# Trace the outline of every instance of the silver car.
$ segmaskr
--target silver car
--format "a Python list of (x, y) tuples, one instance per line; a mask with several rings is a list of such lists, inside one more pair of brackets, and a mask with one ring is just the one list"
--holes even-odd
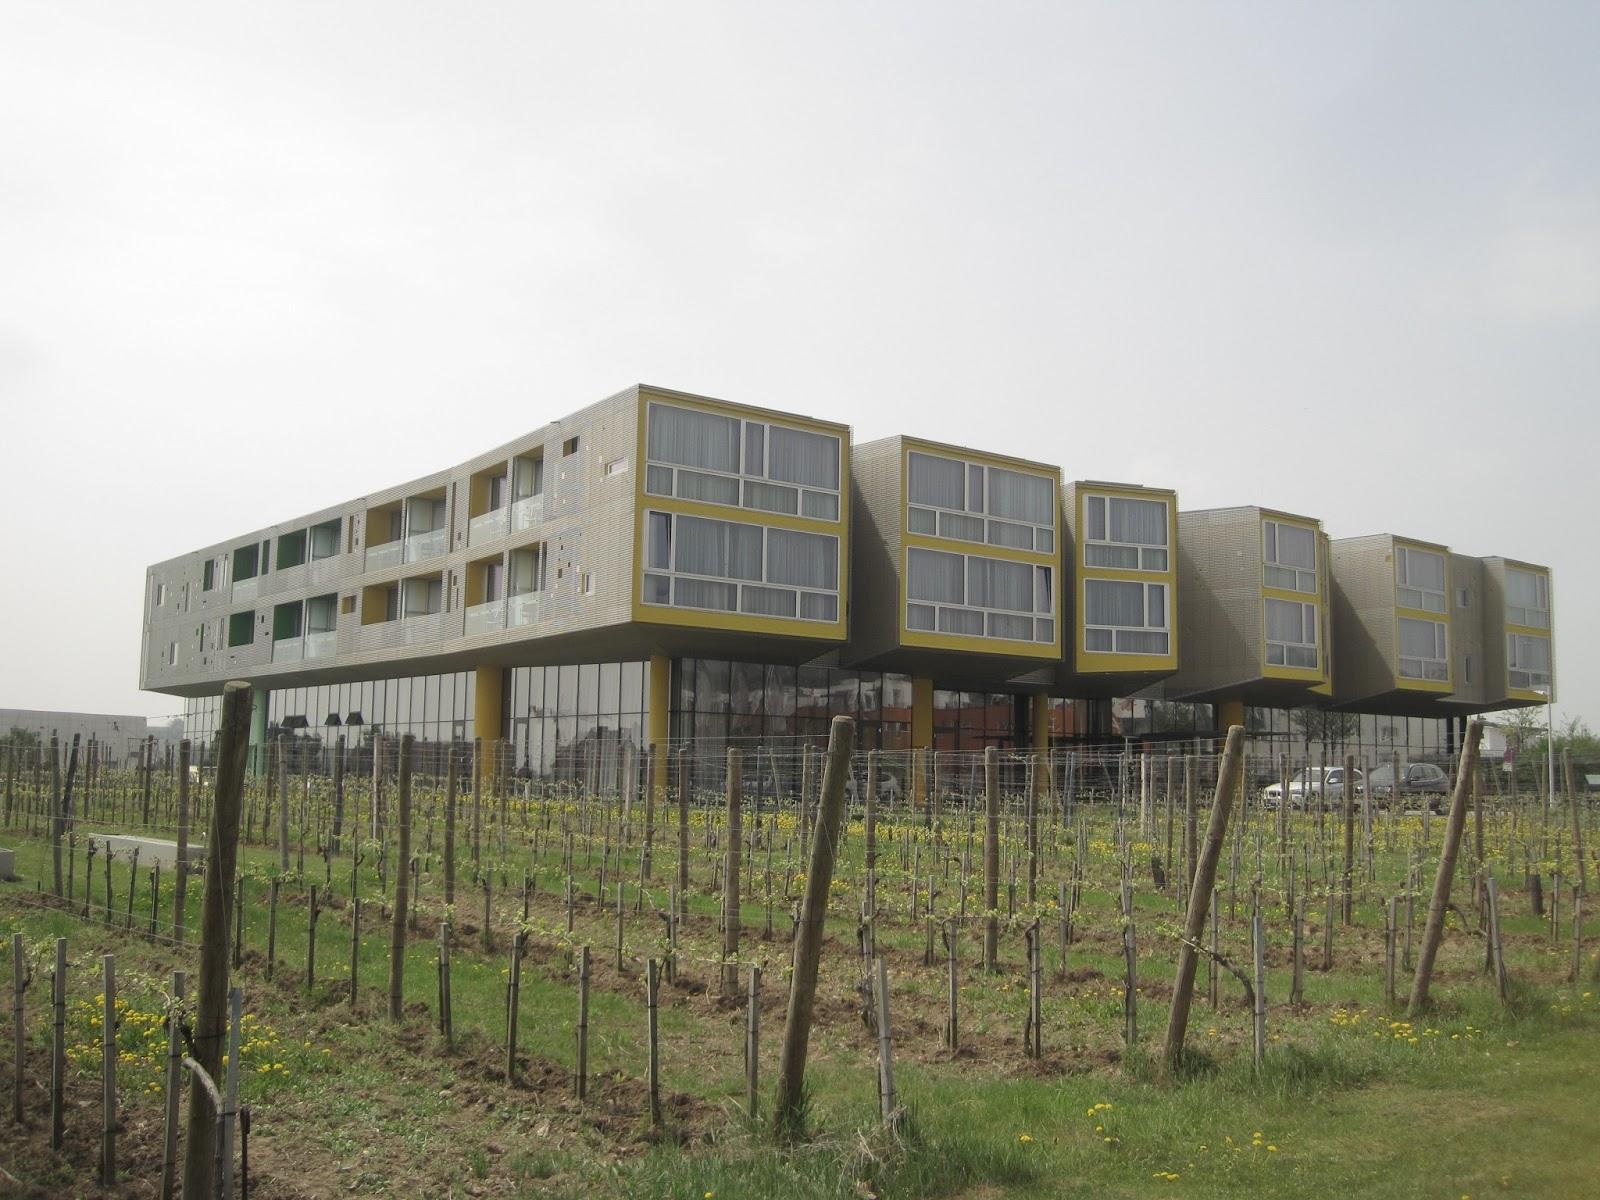
[[(1289, 805), (1293, 808), (1305, 808), (1309, 797), (1327, 806), (1343, 803), (1345, 792), (1345, 772), (1342, 766), (1321, 768), (1304, 768), (1291, 777), (1288, 784)], [(1261, 798), (1268, 808), (1276, 808), (1283, 798), (1282, 781), (1269, 784), (1261, 792)], [(1359, 796), (1363, 789), (1363, 774), (1358, 768), (1354, 775), (1354, 794)]]

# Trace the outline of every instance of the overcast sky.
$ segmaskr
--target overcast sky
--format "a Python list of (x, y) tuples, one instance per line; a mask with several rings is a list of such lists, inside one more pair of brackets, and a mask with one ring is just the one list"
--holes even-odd
[(1333, 537), (1388, 531), (1553, 565), (1561, 717), (1600, 719), (1600, 633), (1586, 615), (1600, 583), (1593, 530), (1600, 492), (1600, 4), (690, 4), (37, 4), (0, 1), (0, 552), (0, 704), (164, 714), (182, 702), (136, 690), (144, 568), (152, 562), (438, 469), (639, 381), (851, 422), (859, 441), (903, 431), (1059, 463), (1068, 475), (1175, 486), (1185, 509), (1257, 502), (1322, 517)]

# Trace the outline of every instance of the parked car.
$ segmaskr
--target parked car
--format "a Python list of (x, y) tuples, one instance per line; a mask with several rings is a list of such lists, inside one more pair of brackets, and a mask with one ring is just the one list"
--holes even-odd
[[(1431, 809), (1438, 811), (1443, 807), (1443, 797), (1449, 794), (1452, 788), (1451, 780), (1444, 770), (1432, 763), (1412, 763), (1401, 766), (1400, 795), (1417, 794), (1426, 796)], [(1392, 765), (1384, 765), (1373, 769), (1368, 782), (1374, 797), (1392, 798), (1394, 791)]]
[[(1289, 804), (1294, 808), (1306, 808), (1308, 796), (1325, 805), (1343, 804), (1345, 792), (1345, 772), (1342, 766), (1322, 768), (1304, 768), (1289, 779)], [(1269, 808), (1276, 808), (1282, 798), (1283, 786), (1280, 780), (1267, 785), (1261, 792), (1261, 799)], [(1358, 769), (1354, 775), (1354, 795), (1362, 795), (1363, 787), (1362, 772)]]

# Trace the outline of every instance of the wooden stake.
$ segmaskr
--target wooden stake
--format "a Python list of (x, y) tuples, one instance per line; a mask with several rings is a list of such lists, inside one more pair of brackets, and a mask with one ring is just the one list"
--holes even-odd
[(361, 905), (359, 896), (352, 897), (351, 912), (349, 1005), (353, 1011), (357, 1007), (358, 1000), (360, 954), (361, 942)]
[(55, 960), (52, 981), (52, 1008), (53, 1030), (51, 1073), (51, 1149), (59, 1151), (64, 1144), (65, 1025), (66, 983), (66, 940), (58, 937), (55, 941)]
[(720, 990), (724, 996), (735, 996), (738, 986), (738, 960), (741, 923), (739, 881), (742, 829), (741, 820), (742, 770), (740, 751), (731, 747), (727, 752), (725, 804), (727, 821), (723, 885), (723, 936)]
[[(1225, 841), (1231, 807), (1242, 771), (1244, 732), (1241, 726), (1231, 726), (1228, 732), (1204, 843), (1196, 864), (1179, 956), (1168, 1027), (1163, 1048), (1163, 1061), (1168, 1071), (1176, 1068), (1182, 1056), (1197, 964), (1197, 951), (1214, 891), (1218, 861)], [(1124, 890), (1128, 930), (1124, 940), (1131, 945), (1132, 927), (1131, 893), (1125, 881)], [(1132, 958), (1130, 954), (1130, 977), (1132, 973)]]
[(886, 1127), (892, 1128), (899, 1124), (901, 1113), (894, 1080), (888, 982), (886, 960), (880, 957), (875, 960), (875, 990), (878, 1041), (880, 1113)]
[(395, 899), (391, 930), (388, 1009), (390, 1021), (400, 1021), (403, 1013), (403, 993), (409, 878), (407, 867), (410, 857), (412, 784), (414, 735), (408, 733), (402, 736), (400, 743), (398, 857), (400, 868), (395, 873)]
[(1258, 898), (1253, 908), (1251, 927), (1254, 989), (1252, 1058), (1254, 1070), (1258, 1073), (1263, 1069), (1266, 1038), (1265, 953), (1264, 949), (1265, 937), (1260, 905)]
[(509, 991), (506, 1040), (507, 1056), (506, 1074), (508, 1083), (515, 1087), (517, 1075), (517, 1038), (519, 1022), (520, 994), (520, 976), (525, 932), (519, 929), (514, 936), (509, 977)]
[(13, 979), (13, 1033), (14, 1037), (13, 1058), (12, 1119), (17, 1124), (23, 1121), (23, 1084), (25, 1049), (24, 1014), (24, 994), (31, 982), (31, 973), (26, 962), (23, 933), (15, 932), (12, 937)]
[(588, 1029), (590, 978), (590, 948), (586, 945), (579, 947), (578, 974), (578, 1015), (576, 1036), (575, 1094), (580, 1102), (586, 1099), (587, 1091)]
[(178, 753), (177, 816), (174, 899), (173, 916), (175, 942), (181, 947), (185, 941), (186, 894), (188, 871), (188, 842), (190, 811), (190, 776), (191, 743), (187, 738), (180, 742)]
[(832, 720), (823, 783), (817, 835), (813, 841), (811, 861), (795, 944), (794, 966), (781, 1056), (775, 1120), (779, 1128), (794, 1133), (802, 1107), (805, 1069), (828, 899), (832, 878), (855, 729), (853, 720), (840, 716)]
[[(249, 739), (251, 690), (248, 684), (233, 681), (224, 688), (214, 803), (206, 848), (207, 861), (202, 912), (200, 977), (194, 1021), (193, 1060), (210, 1079), (219, 1074), (226, 1030), (229, 987), (229, 951), (230, 897), (234, 890), (240, 807)], [(217, 1113), (210, 1111), (203, 1089), (191, 1089), (182, 1194), (187, 1197), (209, 1196), (215, 1184), (215, 1155), (219, 1147)], [(242, 892), (239, 918), (242, 927)]]
[[(172, 994), (167, 1015), (168, 1046), (165, 1082), (164, 1127), (162, 1168), (158, 1193), (159, 1200), (173, 1200), (176, 1181), (178, 1124), (182, 1076), (181, 1005), (186, 979), (184, 971), (174, 970), (172, 978)], [(180, 761), (185, 757), (180, 751)]]
[(1427, 1005), (1434, 964), (1441, 940), (1455, 866), (1465, 823), (1465, 810), (1472, 768), (1477, 759), (1483, 728), (1482, 719), (1474, 719), (1469, 723), (1466, 742), (1460, 756), (1460, 763), (1432, 898), (1427, 918), (1423, 941), (1408, 1007), (1408, 1015), (1414, 1019)]
[(101, 1186), (114, 1187), (116, 1180), (116, 1135), (117, 1109), (116, 1105), (117, 1023), (115, 1004), (116, 984), (114, 955), (102, 955), (103, 974), (102, 1049), (102, 1131), (100, 1165)]
[(658, 964), (656, 959), (650, 957), (646, 964), (647, 1020), (648, 1059), (647, 1074), (650, 1124), (652, 1129), (659, 1129), (662, 1122), (660, 1083), (658, 1008)]
[(747, 1119), (753, 1122), (758, 1119), (759, 1050), (760, 1008), (759, 1002), (761, 975), (761, 967), (753, 964), (750, 968), (747, 999), (745, 1056), (747, 1103)]
[(985, 820), (984, 847), (984, 922), (983, 967), (987, 973), (998, 970), (999, 795), (997, 749), (993, 745), (985, 748), (984, 758)]

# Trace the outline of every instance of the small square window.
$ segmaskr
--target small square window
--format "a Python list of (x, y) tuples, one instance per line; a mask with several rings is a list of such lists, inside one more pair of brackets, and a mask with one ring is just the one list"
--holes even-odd
[(562, 453), (563, 457), (568, 457), (577, 453), (579, 446), (579, 438), (575, 436), (564, 441), (562, 445)]
[(347, 595), (340, 598), (340, 613), (343, 615), (350, 615), (354, 613), (356, 608), (356, 597), (353, 595)]

